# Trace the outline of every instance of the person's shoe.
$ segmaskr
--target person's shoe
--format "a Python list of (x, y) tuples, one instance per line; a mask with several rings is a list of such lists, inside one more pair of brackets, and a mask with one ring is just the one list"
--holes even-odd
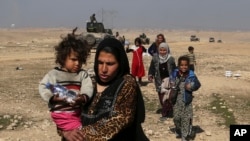
[(162, 109), (161, 108), (157, 110), (156, 113), (157, 114), (161, 114), (162, 113)]
[(138, 86), (141, 87), (142, 86), (140, 82), (138, 80), (137, 82)]
[(168, 115), (169, 118), (173, 118), (173, 110), (171, 110)]
[(175, 132), (176, 138), (181, 138), (181, 133), (180, 129), (175, 129)]
[(164, 121), (167, 120), (167, 117), (160, 117), (160, 121)]
[(190, 139), (194, 139), (196, 135), (196, 133), (193, 129), (189, 134), (188, 136)]

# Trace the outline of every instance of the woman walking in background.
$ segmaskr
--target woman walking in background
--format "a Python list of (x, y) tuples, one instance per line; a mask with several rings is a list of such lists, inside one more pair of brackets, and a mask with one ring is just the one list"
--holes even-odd
[(134, 42), (135, 45), (130, 48), (126, 48), (126, 52), (128, 53), (129, 52), (133, 52), (132, 62), (131, 73), (133, 76), (138, 78), (138, 82), (141, 86), (142, 84), (142, 77), (145, 76), (145, 71), (143, 61), (143, 52), (146, 52), (146, 50), (144, 46), (142, 46), (142, 42), (140, 38), (136, 38)]
[(148, 52), (152, 57), (155, 53), (158, 54), (158, 49), (159, 45), (163, 42), (166, 42), (166, 40), (163, 34), (158, 34), (156, 38), (156, 41), (153, 43), (151, 45), (148, 49)]
[(166, 44), (168, 43), (161, 43), (159, 46), (158, 50), (159, 54), (154, 54), (150, 64), (148, 75), (148, 80), (152, 82), (154, 78), (154, 80), (155, 86), (158, 93), (159, 100), (162, 108), (160, 112), (160, 110), (157, 110), (157, 113), (161, 113), (162, 115), (161, 120), (165, 120), (167, 117), (172, 116), (172, 106), (171, 102), (167, 99), (164, 98), (164, 95), (167, 96), (169, 91), (167, 88), (168, 87), (169, 77), (176, 67), (175, 61), (174, 57), (171, 56), (169, 52), (169, 46)]

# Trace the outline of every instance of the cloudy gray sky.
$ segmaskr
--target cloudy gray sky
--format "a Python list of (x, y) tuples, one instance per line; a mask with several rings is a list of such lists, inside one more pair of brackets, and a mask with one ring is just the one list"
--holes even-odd
[(0, 28), (10, 27), (11, 24), (15, 24), (15, 27), (73, 27), (77, 26), (81, 27), (85, 27), (85, 23), (89, 18), (92, 13), (96, 13), (96, 17), (98, 21), (103, 21), (107, 29), (108, 28), (153, 28), (176, 29), (193, 29), (202, 30), (206, 29), (211, 30), (250, 30), (250, 0), (0, 0)]

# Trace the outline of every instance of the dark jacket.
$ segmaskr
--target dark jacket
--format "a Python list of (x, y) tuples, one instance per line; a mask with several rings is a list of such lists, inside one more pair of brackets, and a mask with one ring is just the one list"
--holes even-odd
[[(184, 91), (183, 100), (184, 103), (187, 104), (191, 103), (193, 98), (192, 92), (198, 90), (200, 88), (201, 84), (200, 82), (193, 71), (191, 70), (189, 70), (188, 74), (185, 79), (185, 83), (191, 83), (191, 88), (190, 90), (186, 90)], [(181, 82), (180, 77), (179, 75), (178, 77), (179, 71), (179, 69), (175, 69), (172, 74), (171, 73), (170, 79), (175, 79), (176, 81), (177, 84), (180, 80)]]
[[(150, 75), (154, 77), (154, 80), (157, 93), (158, 92), (162, 91), (161, 90), (162, 79), (160, 75), (159, 68), (159, 56), (158, 54), (154, 54), (151, 61), (148, 72), (149, 77)], [(169, 74), (169, 75), (173, 72), (176, 67), (175, 61), (174, 57), (171, 56), (168, 60), (167, 63), (168, 66), (167, 66)]]
[(148, 52), (152, 57), (155, 53), (158, 54), (158, 49), (156, 43), (154, 43), (156, 42), (152, 43), (150, 47), (148, 48)]
[(145, 135), (142, 129), (141, 125), (145, 119), (145, 111), (144, 102), (142, 98), (142, 94), (140, 88), (136, 82), (135, 78), (128, 73), (130, 72), (129, 63), (126, 53), (122, 44), (117, 40), (113, 38), (106, 38), (99, 44), (96, 51), (94, 67), (95, 74), (98, 74), (98, 58), (101, 51), (113, 54), (117, 60), (119, 64), (118, 71), (115, 78), (108, 82), (102, 82), (98, 75), (96, 75), (95, 79), (98, 84), (103, 86), (107, 86), (102, 93), (98, 93), (95, 91), (96, 96), (93, 96), (93, 98), (87, 107), (87, 108), (82, 111), (83, 131), (86, 135), (86, 140), (99, 140), (122, 141), (148, 141), (148, 139)]
[[(108, 141), (150, 141), (145, 135), (142, 128), (141, 124), (145, 121), (145, 109), (142, 94), (138, 85), (132, 75), (128, 75), (124, 78), (128, 80), (120, 79), (116, 81), (107, 88), (102, 94), (98, 101), (93, 99), (89, 106), (86, 106), (86, 109), (83, 110), (82, 115), (83, 129), (86, 134), (87, 139), (92, 140), (98, 140), (103, 137), (99, 136), (106, 132), (111, 135), (105, 137), (113, 137)], [(132, 117), (122, 117), (122, 119), (119, 118), (126, 107), (126, 106), (132, 104), (129, 102), (136, 103), (131, 105), (135, 107), (132, 111), (133, 113)], [(126, 100), (125, 95), (135, 98), (135, 101), (128, 101), (126, 105), (122, 104), (125, 103), (120, 100)], [(128, 88), (132, 90), (133, 93), (127, 93), (126, 91)], [(124, 126), (120, 126), (119, 122), (123, 122)], [(121, 120), (125, 120), (123, 118), (127, 119), (125, 122)], [(96, 135), (93, 131), (98, 132)], [(128, 116), (126, 113), (124, 116)]]

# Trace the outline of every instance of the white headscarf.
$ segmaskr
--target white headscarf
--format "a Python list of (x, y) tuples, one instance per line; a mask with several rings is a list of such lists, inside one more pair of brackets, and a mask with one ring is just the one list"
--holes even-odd
[(162, 57), (159, 53), (159, 60), (160, 64), (167, 62), (167, 61), (171, 56), (169, 49), (169, 47), (167, 43), (163, 42), (159, 45), (159, 48), (158, 48), (160, 51), (160, 48), (165, 48), (167, 50), (167, 54), (163, 56)]

